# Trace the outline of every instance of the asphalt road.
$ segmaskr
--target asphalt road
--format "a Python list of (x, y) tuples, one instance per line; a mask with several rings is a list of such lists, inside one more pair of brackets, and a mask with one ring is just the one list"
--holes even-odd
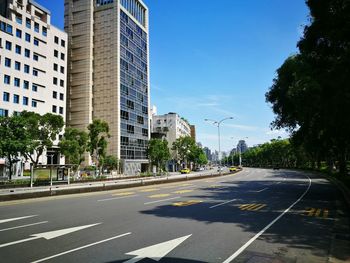
[(179, 262), (183, 263), (214, 262), (328, 262), (330, 258), (343, 261), (348, 255), (343, 251), (334, 251), (334, 244), (346, 243), (349, 239), (349, 211), (337, 189), (325, 179), (296, 171), (253, 169), (245, 168), (242, 172), (229, 176), (118, 190), (113, 191), (64, 196), (0, 203), (0, 262), (157, 262)]

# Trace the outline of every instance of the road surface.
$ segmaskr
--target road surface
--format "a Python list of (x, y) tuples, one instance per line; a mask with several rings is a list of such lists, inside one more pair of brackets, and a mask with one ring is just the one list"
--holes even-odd
[(93, 193), (7, 202), (0, 203), (0, 262), (142, 262), (179, 262), (184, 263), (213, 262), (326, 262), (330, 259), (345, 260), (349, 235), (349, 210), (336, 188), (326, 180), (306, 173), (294, 171), (245, 168), (242, 172), (228, 176), (167, 184)]

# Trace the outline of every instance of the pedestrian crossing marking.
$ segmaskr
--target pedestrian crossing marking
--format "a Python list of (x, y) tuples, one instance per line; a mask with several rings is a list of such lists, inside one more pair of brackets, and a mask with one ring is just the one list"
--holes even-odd
[(138, 192), (150, 192), (157, 191), (160, 189), (154, 188), (151, 188), (147, 189), (143, 189)]
[(257, 204), (253, 203), (255, 204), (244, 204), (239, 206), (240, 210), (245, 211), (243, 210), (252, 211), (257, 211), (265, 207), (267, 205), (265, 204)]
[(306, 208), (306, 209), (303, 213), (303, 215), (311, 217), (317, 217), (328, 218), (329, 214), (329, 210), (327, 208), (323, 209), (319, 208)]
[(158, 198), (167, 197), (171, 195), (169, 194), (158, 194), (154, 195), (148, 196), (150, 198)]
[(174, 192), (176, 194), (182, 194), (191, 192), (194, 190), (179, 190)]
[(199, 200), (189, 200), (187, 201), (178, 202), (171, 204), (174, 206), (180, 207), (193, 205), (196, 204), (203, 202)]
[(135, 192), (123, 192), (119, 193), (111, 194), (114, 196), (126, 196), (135, 194)]

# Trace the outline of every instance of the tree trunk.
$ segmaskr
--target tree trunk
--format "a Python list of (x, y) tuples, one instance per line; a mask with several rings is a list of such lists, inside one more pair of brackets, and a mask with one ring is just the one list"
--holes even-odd
[(11, 157), (8, 157), (9, 163), (9, 181), (12, 181), (12, 168), (13, 162), (11, 161)]

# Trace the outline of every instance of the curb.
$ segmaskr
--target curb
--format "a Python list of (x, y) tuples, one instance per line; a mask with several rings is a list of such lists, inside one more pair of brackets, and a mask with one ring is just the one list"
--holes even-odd
[(129, 184), (121, 185), (106, 185), (106, 184), (94, 186), (90, 185), (85, 187), (69, 189), (55, 189), (50, 188), (50, 189), (37, 192), (33, 192), (14, 194), (4, 195), (0, 195), (0, 202), (12, 201), (17, 200), (35, 198), (48, 197), (52, 196), (65, 195), (85, 193), (94, 192), (114, 190), (130, 188), (142, 186), (163, 184), (164, 183), (171, 183), (190, 180), (196, 180), (224, 176), (231, 174), (236, 174), (243, 170), (239, 170), (239, 171), (231, 173), (213, 174), (194, 176), (196, 177), (177, 178), (173, 179), (165, 178), (155, 181), (149, 181), (141, 179), (137, 182), (130, 182)]

